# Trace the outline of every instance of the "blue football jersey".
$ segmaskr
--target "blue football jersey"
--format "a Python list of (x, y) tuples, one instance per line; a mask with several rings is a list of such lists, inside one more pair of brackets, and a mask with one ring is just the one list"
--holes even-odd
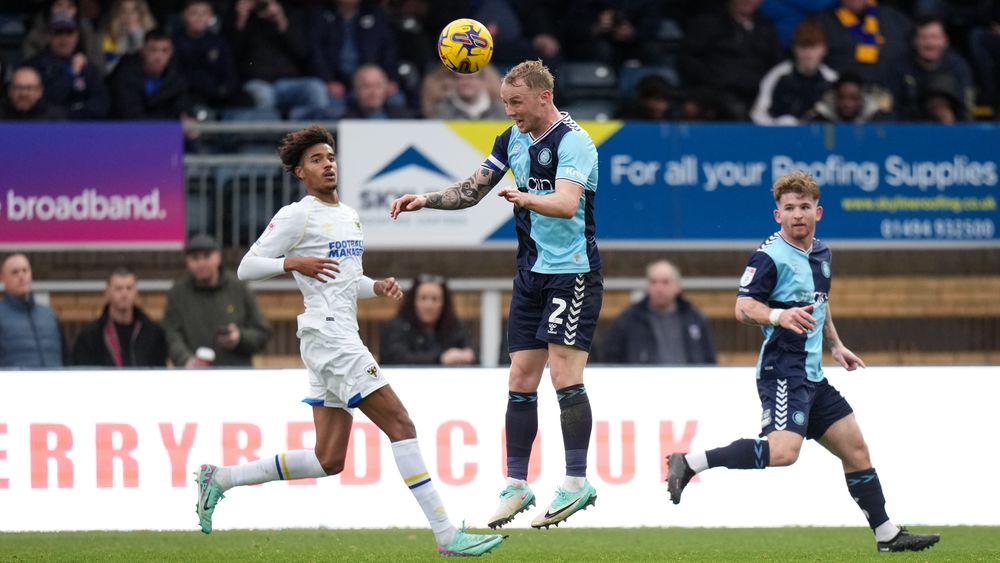
[(524, 208), (514, 208), (516, 230), (518, 238), (517, 265), (519, 269), (548, 274), (569, 273), (581, 273), (600, 270), (601, 262), (595, 237), (594, 206), (598, 175), (597, 151), (589, 135), (573, 121), (567, 113), (561, 112), (562, 118), (536, 139), (529, 133), (522, 133), (513, 125), (496, 138), (492, 151), (483, 166), (503, 175), (509, 168), (513, 173), (519, 190), (546, 197), (555, 192), (555, 180), (566, 180), (579, 184), (584, 188), (574, 216), (568, 219), (544, 216)]
[(813, 381), (821, 381), (824, 377), (822, 367), (823, 333), (832, 274), (830, 249), (818, 239), (814, 239), (810, 251), (804, 251), (786, 241), (776, 232), (762, 244), (752, 255), (741, 279), (737, 298), (752, 298), (773, 308), (783, 309), (813, 305), (812, 315), (816, 320), (816, 326), (803, 336), (781, 327), (763, 326), (764, 339), (757, 365), (757, 378), (777, 378), (804, 376)]

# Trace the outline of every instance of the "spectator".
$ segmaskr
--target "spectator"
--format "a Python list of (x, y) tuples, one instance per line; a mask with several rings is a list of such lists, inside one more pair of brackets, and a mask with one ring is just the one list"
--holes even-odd
[(321, 80), (306, 73), (309, 56), (307, 30), (302, 11), (288, 10), (277, 0), (235, 0), (235, 17), (231, 40), (238, 69), (246, 91), (253, 99), (256, 107), (281, 111), (293, 119), (300, 119), (322, 111), (329, 105), (326, 89)]
[(80, 35), (77, 19), (64, 15), (55, 15), (49, 24), (48, 45), (34, 57), (25, 63), (38, 71), (42, 79), (45, 100), (54, 106), (58, 106), (71, 119), (101, 119), (107, 117), (110, 107), (110, 97), (99, 68), (90, 61), (85, 53), (79, 50)]
[(62, 119), (66, 116), (57, 108), (50, 106), (44, 99), (44, 88), (38, 71), (32, 67), (24, 66), (15, 70), (8, 85), (8, 96), (0, 104), (0, 120), (57, 120)]
[(31, 29), (22, 44), (22, 59), (27, 60), (33, 57), (49, 44), (49, 25), (54, 16), (66, 16), (73, 19), (79, 32), (79, 49), (85, 55), (90, 64), (97, 68), (102, 76), (104, 75), (104, 58), (99, 36), (90, 21), (79, 13), (78, 0), (49, 0), (46, 9), (38, 13), (33, 19)]
[(891, 73), (891, 65), (906, 53), (911, 24), (908, 18), (893, 7), (879, 3), (875, 0), (840, 0), (839, 4), (821, 13), (818, 17), (827, 41), (828, 53), (825, 62), (840, 74), (849, 73), (856, 74), (866, 83), (882, 83)]
[(166, 334), (169, 356), (174, 366), (191, 368), (203, 366), (194, 355), (198, 348), (205, 347), (215, 350), (215, 366), (252, 366), (252, 354), (261, 350), (271, 336), (271, 328), (261, 311), (253, 292), (232, 273), (221, 268), (221, 249), (212, 237), (203, 234), (191, 237), (186, 247), (186, 264), (188, 271), (176, 281), (168, 293), (163, 325)]
[(187, 83), (177, 63), (173, 58), (173, 47), (171, 37), (159, 28), (148, 33), (140, 53), (125, 55), (109, 78), (112, 96), (114, 116), (123, 119), (147, 119), (176, 120), (188, 116), (192, 113)]
[(136, 53), (143, 48), (146, 34), (158, 25), (152, 15), (146, 0), (115, 0), (109, 12), (102, 28), (102, 48), (106, 73), (110, 74), (123, 56)]
[(468, 365), (476, 362), (476, 356), (470, 345), (466, 330), (456, 315), (451, 293), (444, 278), (439, 276), (421, 275), (415, 279), (400, 306), (397, 316), (387, 322), (382, 332), (380, 360), (382, 364), (432, 365)]
[(659, 3), (651, 0), (633, 0), (626, 2), (611, 0), (588, 0), (573, 4), (572, 9), (567, 10), (563, 34), (566, 57), (575, 60), (595, 60), (617, 67), (631, 61), (653, 62), (655, 50), (654, 45), (661, 19), (658, 8)]
[(167, 362), (167, 351), (165, 334), (160, 325), (150, 319), (142, 309), (136, 305), (138, 293), (136, 275), (126, 268), (117, 268), (109, 276), (105, 293), (107, 301), (99, 318), (85, 326), (77, 338), (73, 350), (73, 364), (79, 366), (128, 367), (165, 367)]
[(815, 106), (815, 121), (831, 123), (864, 123), (883, 120), (887, 117), (886, 106), (892, 105), (888, 93), (876, 86), (866, 85), (859, 76), (849, 73), (842, 74), (834, 85)]
[(740, 120), (747, 119), (750, 107), (757, 95), (758, 87), (765, 73), (783, 58), (773, 25), (757, 12), (761, 0), (727, 0), (724, 11), (699, 15), (692, 21), (682, 42), (679, 66), (686, 81), (692, 86), (710, 88), (718, 96), (730, 118)]
[(716, 364), (716, 354), (711, 329), (706, 319), (699, 310), (682, 296), (682, 282), (680, 273), (674, 265), (665, 259), (651, 263), (646, 269), (647, 293), (643, 299), (627, 308), (614, 320), (606, 341), (602, 361), (608, 363), (631, 364)]
[(328, 5), (312, 18), (310, 54), (313, 74), (323, 80), (332, 103), (344, 106), (349, 80), (361, 66), (371, 64), (379, 66), (388, 78), (387, 86), (390, 96), (398, 91), (397, 50), (392, 28), (381, 6), (361, 6), (361, 0), (328, 0)]
[(373, 64), (367, 64), (359, 67), (354, 76), (354, 86), (353, 99), (344, 118), (355, 119), (404, 119), (414, 117), (409, 109), (387, 105), (389, 93), (387, 77), (381, 67)]
[(920, 113), (917, 119), (949, 125), (961, 121), (968, 120), (967, 108), (959, 97), (957, 90), (951, 77), (947, 75), (939, 75), (931, 78), (922, 90), (919, 101)]
[(472, 17), (486, 26), (494, 40), (494, 48), (493, 61), (498, 64), (513, 65), (527, 59), (543, 58), (549, 67), (557, 67), (561, 56), (561, 45), (554, 33), (547, 2), (536, 0), (481, 0)]
[(229, 105), (241, 105), (240, 94), (242, 94), (232, 52), (227, 42), (219, 34), (209, 31), (212, 23), (216, 18), (211, 0), (187, 0), (182, 15), (182, 27), (173, 33), (173, 42), (176, 58), (190, 88), (190, 93), (193, 103), (219, 108)]
[(798, 28), (802, 21), (813, 16), (837, 3), (837, 0), (763, 0), (760, 9), (760, 13), (769, 19), (774, 25), (778, 35), (779, 43), (784, 50), (792, 47), (794, 33)]
[(6, 257), (0, 266), (0, 280), (4, 287), (4, 298), (0, 302), (0, 368), (51, 368), (62, 367), (64, 350), (61, 327), (55, 313), (50, 307), (36, 302), (32, 293), (32, 272), (29, 260), (24, 254), (16, 253)]
[(427, 117), (438, 119), (482, 120), (503, 120), (507, 119), (503, 105), (492, 97), (488, 86), (490, 82), (499, 82), (499, 75), (492, 66), (488, 66), (474, 74), (458, 74), (450, 72), (449, 87), (445, 98), (438, 102)]
[(805, 20), (796, 31), (792, 50), (793, 58), (780, 63), (769, 71), (761, 82), (759, 94), (750, 115), (754, 122), (761, 125), (793, 125), (803, 122), (811, 121), (814, 116), (814, 106), (838, 78), (836, 71), (821, 63), (826, 54), (826, 45), (821, 25), (812, 20)]
[(923, 16), (914, 22), (912, 46), (913, 50), (893, 65), (893, 74), (890, 84), (894, 102), (894, 115), (903, 120), (921, 119), (924, 113), (921, 102), (931, 81), (939, 86), (945, 83), (947, 92), (959, 100), (954, 117), (960, 121), (970, 120), (974, 112), (974, 95), (971, 70), (967, 62), (957, 53), (949, 47), (949, 42), (943, 21), (934, 16)]
[(648, 74), (638, 81), (634, 97), (619, 113), (619, 118), (629, 120), (658, 121), (677, 120), (680, 116), (681, 108), (679, 104), (678, 96), (670, 82), (664, 77), (658, 74)]
[(972, 59), (975, 65), (981, 90), (983, 102), (994, 106), (994, 115), (1000, 115), (1000, 95), (998, 95), (998, 77), (1000, 77), (1000, 2), (993, 2), (990, 11), (990, 15), (981, 26), (974, 28), (969, 34), (969, 43)]

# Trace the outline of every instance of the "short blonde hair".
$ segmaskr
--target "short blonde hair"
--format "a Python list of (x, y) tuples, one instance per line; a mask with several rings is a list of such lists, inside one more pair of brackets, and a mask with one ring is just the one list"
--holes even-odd
[(510, 69), (504, 77), (503, 82), (515, 86), (523, 84), (532, 90), (547, 90), (552, 91), (554, 88), (554, 78), (549, 70), (540, 59), (538, 60), (530, 60), (522, 62)]
[(775, 202), (778, 202), (783, 195), (787, 193), (796, 193), (801, 195), (818, 201), (820, 197), (820, 187), (813, 177), (808, 173), (801, 170), (797, 170), (779, 178), (773, 185), (773, 195)]

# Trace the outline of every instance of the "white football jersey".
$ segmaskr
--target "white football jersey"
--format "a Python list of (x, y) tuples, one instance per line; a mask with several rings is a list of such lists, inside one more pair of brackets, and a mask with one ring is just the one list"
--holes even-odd
[(322, 282), (294, 271), (293, 275), (304, 297), (305, 311), (298, 318), (298, 329), (312, 328), (335, 334), (358, 334), (357, 305), (359, 283), (363, 275), (362, 262), (364, 243), (359, 215), (354, 209), (342, 203), (328, 204), (308, 194), (297, 202), (287, 205), (280, 209), (250, 250), (253, 255), (270, 258), (304, 256), (328, 257), (338, 261), (340, 271), (334, 279)]

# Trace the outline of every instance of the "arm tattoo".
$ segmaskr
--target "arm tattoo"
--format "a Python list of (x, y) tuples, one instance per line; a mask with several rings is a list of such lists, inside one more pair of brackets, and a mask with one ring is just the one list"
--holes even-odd
[(426, 207), (438, 209), (451, 210), (467, 208), (477, 204), (499, 183), (501, 176), (486, 168), (481, 168), (472, 176), (460, 181), (440, 191), (426, 194), (427, 200)]
[(752, 326), (757, 326), (758, 324), (748, 313), (746, 310), (740, 312), (742, 317), (740, 321), (744, 324)]

